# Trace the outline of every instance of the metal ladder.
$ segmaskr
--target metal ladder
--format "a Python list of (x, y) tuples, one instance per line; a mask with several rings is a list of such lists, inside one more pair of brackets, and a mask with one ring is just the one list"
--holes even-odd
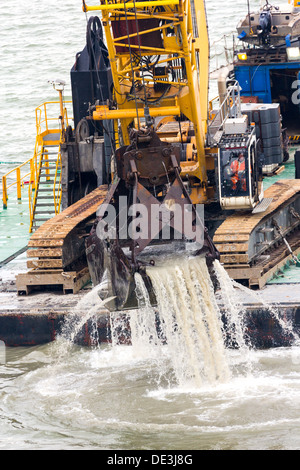
[(61, 187), (60, 183), (61, 173), (60, 142), (60, 135), (54, 134), (50, 134), (47, 140), (44, 140), (40, 153), (37, 171), (37, 178), (35, 192), (33, 198), (30, 225), (30, 232), (34, 231), (46, 221), (59, 213), (60, 207)]

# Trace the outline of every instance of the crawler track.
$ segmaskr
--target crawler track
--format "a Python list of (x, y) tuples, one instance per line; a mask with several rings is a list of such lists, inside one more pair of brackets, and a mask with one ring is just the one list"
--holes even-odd
[(44, 286), (62, 286), (64, 292), (77, 292), (90, 278), (85, 257), (85, 247), (84, 240), (94, 219), (98, 207), (104, 201), (108, 189), (107, 185), (103, 185), (93, 191), (86, 196), (51, 219), (47, 221), (40, 227), (36, 231), (31, 237), (28, 244), (27, 257), (28, 255), (27, 267), (31, 269), (28, 273), (18, 275), (16, 281), (18, 293), (23, 293), (27, 294), (35, 287)]
[(276, 183), (266, 190), (265, 197), (272, 198), (272, 202), (265, 212), (256, 214), (244, 212), (234, 214), (228, 217), (217, 230), (213, 240), (221, 256), (220, 260), (232, 278), (239, 280), (243, 279), (249, 281), (249, 286), (257, 286), (261, 288), (267, 281), (276, 267), (279, 268), (281, 263), (285, 262), (289, 254), (281, 236), (274, 227), (274, 219), (279, 224), (285, 237), (289, 242), (294, 251), (300, 250), (300, 238), (299, 234), (300, 218), (295, 215), (300, 213), (300, 180), (284, 180)]

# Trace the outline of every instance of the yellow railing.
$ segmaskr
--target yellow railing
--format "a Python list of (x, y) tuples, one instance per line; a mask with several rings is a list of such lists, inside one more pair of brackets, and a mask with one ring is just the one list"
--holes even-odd
[[(36, 173), (34, 172), (35, 162), (35, 157), (32, 157), (23, 163), (14, 168), (2, 176), (2, 192), (3, 208), (6, 209), (8, 202), (8, 191), (11, 187), (16, 186), (17, 192), (17, 199), (20, 200), (22, 199), (22, 189), (26, 183), (25, 179), (29, 177), (28, 183), (34, 188), (36, 187)], [(14, 173), (15, 171), (15, 177), (12, 182), (8, 184), (9, 179), (8, 177)], [(25, 174), (22, 174), (22, 169), (25, 169)]]
[[(39, 176), (40, 172), (41, 164), (43, 156), (43, 145), (39, 145), (39, 137), (37, 134), (33, 161), (34, 159), (34, 165), (32, 169), (32, 177), (29, 184), (28, 188), (29, 208), (30, 223), (30, 227), (29, 231), (31, 232), (33, 223), (34, 210), (37, 200), (37, 193), (36, 189)], [(33, 185), (32, 181), (36, 181)]]
[[(35, 111), (36, 119), (37, 136), (43, 136), (48, 134), (54, 131), (58, 132), (61, 129), (59, 125), (57, 129), (57, 120), (58, 122), (57, 114), (50, 116), (50, 112), (49, 110), (50, 106), (54, 105), (56, 110), (58, 105), (60, 107), (60, 101), (51, 101), (49, 102), (45, 102), (41, 105), (37, 107)], [(67, 110), (68, 109), (64, 108), (64, 117), (63, 115), (65, 126), (68, 126), (68, 115)], [(68, 104), (73, 103), (70, 101), (65, 101), (64, 104)], [(51, 126), (52, 123), (55, 123), (56, 125)]]
[(53, 188), (54, 204), (55, 214), (57, 214), (60, 212), (61, 200), (62, 196), (61, 177), (62, 177), (61, 172), (61, 168), (62, 164), (61, 159), (61, 152), (59, 147), (59, 149), (58, 156), (56, 164), (56, 168), (55, 172)]
[[(54, 202), (55, 214), (58, 214), (60, 212), (62, 193), (62, 189), (61, 182), (62, 176), (61, 172), (62, 168), (61, 151), (61, 145), (64, 141), (64, 133), (65, 132), (61, 131), (60, 136), (60, 141), (58, 154), (56, 164), (53, 188)], [(68, 120), (68, 116), (66, 107), (64, 107), (63, 112), (62, 121), (63, 125), (63, 129), (69, 126)], [(73, 103), (71, 101), (67, 102), (68, 104)]]
[(217, 102), (217, 109), (219, 106), (219, 96), (217, 96), (215, 97), (209, 101), (209, 120), (212, 120), (216, 113), (215, 106), (214, 106)]
[[(57, 107), (61, 105), (60, 101), (46, 102), (36, 108), (35, 112), (36, 122), (36, 130), (37, 132), (33, 157), (14, 168), (2, 176), (3, 207), (7, 209), (8, 199), (8, 190), (15, 185), (17, 189), (17, 199), (21, 201), (22, 195), (22, 189), (27, 182), (28, 184), (29, 209), (30, 221), (30, 233), (32, 230), (32, 226), (35, 206), (37, 201), (37, 190), (40, 172), (42, 168), (46, 168), (46, 176), (49, 169), (49, 163), (47, 167), (47, 158), (45, 144), (49, 144), (54, 146), (58, 146), (58, 150), (53, 187), (53, 202), (56, 215), (60, 211), (61, 199), (61, 157), (60, 146), (64, 138), (63, 131), (69, 124), (68, 114), (65, 105), (63, 109), (63, 116), (57, 117)], [(51, 136), (52, 133), (52, 140), (45, 140), (46, 136)], [(63, 105), (73, 103), (70, 101), (66, 101)], [(26, 169), (25, 174), (21, 169)], [(14, 175), (13, 179), (10, 175)], [(8, 183), (12, 178), (12, 182)]]

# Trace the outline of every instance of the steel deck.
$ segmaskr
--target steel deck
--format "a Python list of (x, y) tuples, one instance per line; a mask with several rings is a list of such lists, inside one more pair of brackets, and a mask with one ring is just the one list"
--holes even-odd
[[(65, 295), (60, 291), (34, 292), (29, 296), (18, 296), (15, 278), (17, 273), (26, 272), (26, 253), (21, 255), (0, 269), (1, 286), (0, 291), (0, 338), (8, 347), (40, 345), (54, 341), (60, 333), (65, 320), (72, 314), (78, 302), (88, 293), (92, 286), (88, 285), (75, 294)], [(290, 283), (283, 284), (281, 279), (280, 285), (272, 283), (260, 291), (247, 291), (237, 289), (237, 297), (247, 325), (247, 332), (253, 346), (262, 349), (276, 347), (289, 346), (291, 340), (285, 336), (279, 328), (273, 313), (274, 308), (284, 321), (290, 320), (295, 332), (300, 333), (300, 276), (296, 275), (298, 284)], [(97, 327), (99, 342), (104, 343), (111, 342), (109, 313), (101, 307), (99, 302), (99, 310), (97, 314)], [(95, 330), (93, 325), (87, 323), (76, 339), (77, 343), (83, 346), (90, 346), (93, 342)], [(220, 304), (221, 312), (224, 307)]]
[[(75, 293), (64, 295), (62, 291), (34, 292), (29, 296), (17, 295), (16, 277), (28, 272), (27, 264), (28, 260), (25, 252), (3, 263), (4, 258), (8, 258), (27, 244), (30, 237), (26, 223), (26, 202), (14, 205), (14, 209), (0, 212), (0, 222), (7, 230), (3, 232), (0, 267), (0, 340), (5, 342), (6, 346), (27, 346), (47, 343), (54, 340), (60, 332), (65, 318), (71, 315), (77, 303), (91, 288), (91, 284), (87, 283), (82, 289)], [(240, 291), (241, 305), (249, 323), (249, 334), (256, 346), (261, 348), (281, 346), (287, 346), (287, 340), (280, 335), (270, 307), (274, 307), (279, 312), (283, 319), (291, 319), (293, 325), (296, 330), (300, 331), (300, 269), (287, 264), (278, 269), (262, 290), (247, 293)], [(108, 312), (100, 309), (98, 313), (98, 335), (102, 343), (110, 340)], [(285, 164), (285, 169), (279, 175), (263, 180), (266, 189), (278, 180), (285, 179), (290, 179), (294, 177), (293, 158)], [(80, 344), (89, 345), (92, 341), (88, 324), (77, 339)], [(38, 235), (36, 249), (49, 247), (49, 239), (60, 239), (58, 233), (52, 238), (50, 232), (47, 237), (46, 247), (40, 238), (42, 247), (38, 247)], [(88, 208), (88, 217), (95, 209), (98, 201), (92, 209)], [(96, 197), (102, 199), (103, 195), (99, 193)], [(78, 220), (70, 223), (77, 225)], [(75, 220), (77, 214), (73, 213)], [(65, 222), (61, 221), (61, 227)]]

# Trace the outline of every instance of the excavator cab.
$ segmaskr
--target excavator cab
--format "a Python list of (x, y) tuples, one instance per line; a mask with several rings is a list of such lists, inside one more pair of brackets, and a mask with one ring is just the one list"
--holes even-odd
[(260, 179), (257, 154), (257, 141), (255, 131), (255, 127), (250, 127), (239, 133), (232, 133), (230, 128), (229, 134), (225, 132), (220, 141), (219, 146), (218, 171), (219, 175), (219, 184), (220, 204), (223, 210), (250, 209), (254, 209), (262, 198)]

